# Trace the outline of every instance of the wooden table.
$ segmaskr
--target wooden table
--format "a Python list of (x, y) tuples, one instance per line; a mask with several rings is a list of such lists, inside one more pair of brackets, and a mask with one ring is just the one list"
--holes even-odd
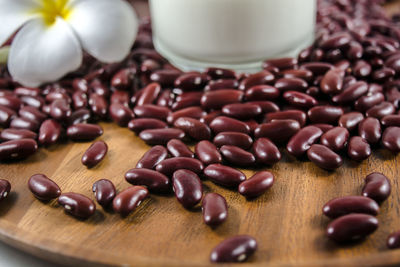
[[(65, 264), (155, 266), (209, 266), (209, 254), (212, 248), (226, 237), (238, 234), (250, 234), (258, 239), (259, 249), (249, 262), (240, 266), (291, 265), (310, 266), (357, 266), (392, 264), (400, 263), (400, 250), (387, 251), (385, 244), (388, 234), (400, 228), (400, 189), (398, 179), (400, 174), (399, 157), (383, 150), (375, 150), (371, 158), (360, 164), (346, 159), (345, 165), (335, 172), (324, 171), (309, 162), (295, 160), (285, 154), (283, 160), (269, 170), (276, 175), (276, 183), (264, 196), (252, 201), (247, 201), (236, 192), (219, 187), (208, 181), (204, 181), (205, 192), (217, 192), (225, 196), (229, 205), (228, 221), (214, 230), (203, 223), (200, 209), (186, 210), (178, 204), (173, 195), (163, 196), (152, 195), (130, 217), (122, 218), (110, 211), (104, 211), (99, 205), (95, 215), (87, 221), (80, 221), (66, 214), (55, 202), (43, 203), (35, 199), (27, 188), (27, 180), (33, 174), (44, 173), (58, 183), (64, 192), (73, 191), (92, 197), (91, 186), (97, 179), (106, 178), (114, 182), (119, 191), (129, 186), (124, 180), (124, 173), (135, 166), (136, 162), (149, 147), (131, 132), (110, 123), (102, 123), (106, 133), (100, 138), (109, 144), (109, 153), (104, 161), (96, 168), (88, 170), (80, 163), (80, 158), (90, 143), (67, 143), (40, 150), (36, 155), (20, 163), (0, 164), (0, 177), (10, 180), (12, 184), (12, 192), (8, 198), (0, 203), (0, 240), (44, 259)], [(389, 199), (383, 203), (378, 217), (380, 225), (379, 229), (364, 241), (356, 244), (341, 246), (335, 244), (325, 238), (324, 231), (329, 221), (321, 212), (322, 205), (333, 197), (360, 194), (364, 177), (375, 170), (386, 174), (392, 182), (392, 193)], [(255, 170), (245, 170), (246, 175), (251, 175)], [(143, 2), (137, 4), (146, 8)], [(398, 7), (394, 3), (391, 10)]]

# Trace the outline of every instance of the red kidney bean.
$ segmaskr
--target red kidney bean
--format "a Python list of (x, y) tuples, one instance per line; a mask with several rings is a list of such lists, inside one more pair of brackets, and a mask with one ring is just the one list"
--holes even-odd
[(369, 85), (368, 93), (371, 94), (379, 92), (383, 92), (383, 87), (381, 85), (372, 83), (370, 84)]
[(204, 197), (202, 201), (202, 207), (203, 219), (204, 223), (212, 227), (215, 227), (221, 224), (225, 221), (226, 221), (228, 214), (228, 206), (226, 201), (224, 197), (219, 194), (215, 193), (207, 193)]
[(150, 75), (150, 80), (153, 82), (155, 82), (159, 83), (162, 87), (170, 87), (174, 86), (174, 83), (177, 78), (182, 74), (181, 72), (173, 69), (161, 69), (163, 70), (158, 70), (154, 72)]
[(44, 121), (41, 126), (39, 130), (39, 135), (38, 140), (39, 144), (46, 146), (49, 146), (54, 144), (57, 143), (61, 136), (61, 132), (62, 128), (60, 124), (55, 120), (51, 119), (47, 119), (49, 120)]
[(391, 233), (389, 236), (388, 236), (386, 244), (387, 248), (392, 249), (396, 249), (400, 247), (400, 231), (399, 231)]
[(320, 84), (321, 91), (325, 93), (326, 94), (339, 94), (343, 87), (343, 83), (344, 73), (342, 70), (338, 69), (334, 68), (336, 69), (329, 70), (323, 77)]
[(182, 141), (175, 139), (171, 139), (167, 144), (167, 148), (170, 154), (174, 157), (183, 157), (194, 158), (194, 154)]
[(328, 124), (321, 123), (317, 124), (312, 124), (309, 126), (314, 126), (322, 130), (323, 134), (324, 133), (332, 129), (335, 126)]
[(365, 184), (362, 190), (362, 194), (363, 196), (371, 198), (378, 202), (382, 202), (388, 198), (391, 192), (391, 187), (390, 180), (384, 175), (381, 173), (375, 172), (368, 175), (365, 180)]
[(220, 149), (220, 151), (224, 158), (226, 160), (230, 163), (234, 165), (246, 167), (253, 166), (256, 160), (255, 157), (252, 153), (248, 152), (245, 150), (235, 146), (227, 145), (223, 145)]
[(311, 71), (315, 77), (320, 75), (324, 75), (325, 73), (333, 68), (333, 65), (328, 63), (320, 62), (310, 62), (306, 63), (303, 63), (300, 67), (301, 69), (305, 69)]
[(186, 133), (187, 135), (196, 140), (209, 140), (211, 137), (211, 131), (209, 127), (205, 124), (195, 119), (187, 117), (181, 117), (174, 122), (174, 126), (179, 129), (180, 129)]
[(103, 134), (103, 130), (101, 126), (93, 124), (88, 124), (78, 123), (67, 128), (67, 134), (68, 138), (74, 141), (88, 141), (93, 140)]
[(83, 109), (79, 109), (73, 112), (72, 113), (68, 120), (68, 124), (71, 125), (77, 124), (80, 123), (85, 123), (90, 120), (91, 116), (91, 114), (89, 110), (85, 108), (81, 108)]
[(0, 140), (5, 141), (17, 140), (22, 139), (35, 139), (37, 138), (37, 134), (36, 133), (29, 130), (21, 129), (5, 129), (1, 131), (0, 136)]
[(88, 102), (87, 96), (86, 93), (85, 93), (81, 91), (75, 91), (72, 96), (72, 100), (74, 109), (84, 108), (87, 106)]
[(161, 129), (152, 129), (144, 130), (140, 132), (139, 137), (148, 144), (151, 145), (164, 145), (168, 143), (171, 139), (183, 139), (185, 136), (185, 132), (179, 129), (173, 128), (163, 128)]
[(382, 136), (382, 143), (385, 148), (391, 151), (396, 153), (400, 152), (400, 127), (392, 126), (387, 128), (386, 128)]
[(122, 216), (127, 216), (132, 212), (141, 204), (143, 200), (147, 198), (149, 194), (148, 190), (144, 187), (140, 186), (132, 186), (127, 188), (118, 194), (117, 194), (113, 200), (113, 207), (114, 211), (118, 213)]
[(95, 213), (96, 207), (93, 201), (87, 197), (81, 194), (69, 192), (70, 193), (64, 193), (59, 196), (58, 201), (59, 204), (64, 207), (65, 211), (69, 213), (75, 217), (82, 219), (86, 219), (93, 215)]
[(366, 118), (362, 121), (360, 123), (358, 127), (358, 132), (361, 137), (365, 139), (368, 143), (373, 144), (378, 143), (381, 137), (381, 128), (379, 120), (375, 118), (369, 117), (370, 118)]
[(354, 213), (368, 214), (374, 216), (378, 215), (379, 211), (379, 206), (377, 202), (370, 198), (362, 196), (346, 196), (344, 197), (335, 198), (329, 201), (324, 205), (322, 210), (324, 214), (328, 217), (333, 219), (339, 217), (349, 214)]
[(348, 71), (348, 70), (350, 67), (350, 61), (349, 61), (345, 59), (343, 60), (341, 60), (335, 63), (334, 66), (336, 68), (343, 71)]
[(290, 69), (282, 72), (281, 71), (281, 75), (283, 75), (283, 78), (299, 78), (304, 80), (308, 82), (311, 82), (313, 78), (313, 74), (311, 71), (304, 69)]
[(343, 114), (340, 118), (338, 123), (340, 127), (344, 127), (345, 128), (349, 131), (351, 131), (355, 130), (358, 126), (358, 125), (364, 118), (363, 114), (359, 112), (348, 112), (350, 113)]
[(126, 127), (130, 121), (134, 118), (134, 114), (130, 108), (122, 104), (118, 103), (114, 103), (109, 106), (109, 113), (114, 122), (116, 122), (119, 126), (124, 127)]
[(5, 95), (7, 96), (0, 96), (0, 106), (3, 106), (7, 108), (11, 109), (15, 111), (18, 111), (22, 103), (20, 99), (18, 97), (10, 95), (9, 96)]
[(211, 67), (209, 68), (207, 68), (204, 72), (214, 80), (219, 79), (235, 79), (236, 77), (236, 73), (232, 70), (219, 68)]
[(265, 171), (261, 171), (256, 173), (251, 177), (247, 180), (241, 182), (238, 188), (239, 193), (246, 197), (247, 198), (255, 198), (261, 195), (267, 191), (273, 185), (274, 181), (274, 176), (271, 172)]
[(205, 92), (202, 98), (201, 99), (201, 104), (204, 109), (216, 109), (214, 110), (220, 109), (224, 106), (228, 104), (239, 103), (242, 101), (244, 94), (242, 91), (231, 89), (221, 89), (223, 90), (211, 91)]
[(309, 160), (316, 164), (319, 167), (323, 169), (329, 170), (333, 170), (339, 168), (343, 163), (343, 161), (341, 157), (329, 148), (323, 145), (315, 144), (313, 144), (307, 152), (307, 153)]
[(307, 82), (302, 79), (298, 78), (282, 78), (278, 80), (277, 80), (274, 85), (277, 89), (284, 92), (285, 91), (301, 91), (303, 92), (307, 90), (308, 86)]
[(380, 119), (382, 125), (386, 127), (395, 126), (396, 126), (400, 127), (400, 115), (387, 115)]
[(168, 157), (168, 152), (166, 148), (162, 146), (158, 145), (156, 145), (146, 152), (138, 162), (137, 161), (136, 168), (154, 169), (153, 168), (159, 163)]
[(147, 105), (137, 106), (134, 109), (134, 111), (135, 115), (140, 118), (152, 118), (161, 120), (165, 121), (170, 113), (171, 113), (170, 109), (166, 107), (162, 107), (150, 104), (145, 104)]
[(6, 160), (19, 159), (24, 159), (28, 157), (36, 152), (38, 148), (36, 141), (32, 139), (18, 139), (20, 140), (5, 141), (7, 142), (0, 143), (0, 161)]
[(181, 203), (184, 208), (189, 209), (200, 203), (203, 193), (202, 184), (197, 174), (189, 170), (182, 169), (174, 172), (172, 179), (173, 186), (173, 190), (178, 201)]
[(105, 118), (107, 114), (108, 106), (107, 100), (106, 100), (104, 96), (99, 95), (95, 93), (91, 93), (89, 97), (89, 104), (94, 115), (95, 115), (101, 118)]
[(22, 87), (18, 87), (14, 89), (14, 94), (18, 95), (19, 96), (31, 96), (35, 97), (40, 95), (41, 94), (41, 90), (38, 88)]
[(366, 111), (366, 116), (369, 117), (374, 117), (380, 119), (385, 116), (388, 115), (394, 114), (396, 110), (395, 106), (392, 103), (388, 102), (383, 102), (381, 103), (376, 105), (372, 107)]
[(116, 73), (114, 75), (111, 80), (111, 86), (119, 90), (129, 90), (132, 86), (135, 77), (136, 71), (134, 68), (124, 68), (126, 69), (122, 69)]
[(205, 86), (204, 91), (213, 91), (223, 89), (229, 89), (227, 88), (237, 89), (239, 85), (239, 82), (235, 79), (222, 79), (218, 80), (213, 80), (209, 82), (207, 86)]
[(11, 186), (10, 182), (4, 179), (0, 179), (0, 200), (2, 200), (6, 198), (9, 194), (11, 190)]
[(303, 128), (294, 135), (289, 141), (286, 148), (289, 153), (290, 154), (296, 157), (301, 157), (305, 154), (312, 144), (313, 144), (318, 141), (318, 140), (321, 136), (323, 133), (321, 129), (317, 127), (313, 126), (308, 126)]
[(13, 111), (13, 110), (3, 106), (0, 106), (0, 126), (7, 127), (11, 121), (16, 115), (15, 111)]
[(249, 127), (250, 128), (250, 132), (253, 133), (254, 133), (255, 129), (259, 126), (258, 122), (253, 119), (251, 120), (244, 121)]
[(107, 144), (103, 141), (96, 141), (89, 147), (83, 155), (81, 160), (82, 164), (88, 167), (89, 168), (91, 168), (95, 166), (103, 160), (107, 153), (108, 149), (108, 148)]
[(361, 137), (357, 136), (355, 136), (350, 139), (348, 146), (348, 155), (351, 159), (359, 161), (361, 161), (366, 159), (372, 154), (370, 146), (366, 140)]
[(359, 214), (356, 213), (343, 216), (336, 219), (329, 224), (326, 230), (327, 237), (336, 242), (342, 243), (361, 239), (373, 233), (378, 227), (378, 220), (373, 216), (365, 214)]
[(353, 75), (357, 78), (364, 78), (370, 75), (372, 71), (372, 69), (371, 65), (367, 62), (363, 60), (360, 60), (356, 61), (353, 67)]
[(135, 185), (141, 185), (147, 187), (151, 192), (160, 193), (166, 193), (170, 191), (170, 182), (168, 178), (163, 174), (159, 172), (150, 169), (138, 168), (128, 170), (125, 174), (125, 178), (128, 183)]
[(147, 104), (153, 104), (157, 98), (161, 91), (161, 87), (160, 84), (156, 83), (151, 83), (144, 88), (142, 93), (141, 95), (136, 102), (137, 107), (138, 106), (141, 106)]
[(380, 92), (375, 92), (377, 93), (369, 93), (366, 95), (361, 97), (356, 101), (354, 105), (356, 110), (361, 111), (359, 112), (364, 112), (378, 104), (382, 103), (385, 99), (384, 95)]
[(97, 202), (102, 206), (104, 207), (108, 207), (112, 202), (116, 195), (116, 190), (114, 185), (110, 180), (106, 179), (100, 179), (93, 184), (92, 189), (93, 192)]
[(131, 120), (128, 124), (128, 128), (138, 134), (144, 130), (153, 129), (163, 129), (168, 128), (167, 124), (163, 121), (157, 119), (147, 118), (143, 118), (139, 119), (135, 119)]
[(340, 104), (345, 104), (356, 100), (368, 92), (368, 85), (366, 82), (360, 81), (362, 82), (357, 82), (349, 86), (345, 89), (339, 94), (334, 96), (332, 99), (333, 102)]
[(72, 85), (73, 89), (77, 91), (81, 91), (87, 93), (89, 89), (87, 80), (79, 78), (77, 78), (73, 80)]
[(286, 91), (283, 95), (284, 100), (289, 104), (295, 107), (302, 108), (310, 108), (318, 104), (317, 100), (311, 96), (307, 94), (302, 93), (294, 91)]
[(321, 138), (320, 142), (334, 151), (339, 151), (345, 148), (347, 144), (350, 134), (348, 130), (346, 128), (342, 127), (335, 127), (322, 135)]
[(210, 126), (210, 123), (216, 118), (221, 115), (222, 115), (222, 112), (220, 111), (212, 111), (208, 113), (200, 118), (200, 121)]
[(187, 92), (182, 94), (177, 97), (175, 103), (173, 103), (172, 108), (174, 111), (189, 107), (202, 105), (201, 104), (201, 98), (203, 94), (203, 92), (199, 91), (201, 92)]
[(214, 144), (209, 141), (205, 140), (203, 140), (196, 144), (195, 149), (195, 153), (198, 159), (205, 165), (207, 165), (215, 163), (221, 163), (222, 161), (222, 157), (221, 155)]
[(269, 123), (264, 123), (259, 125), (254, 132), (255, 138), (265, 137), (270, 139), (271, 141), (281, 143), (279, 142), (284, 142), (288, 140), (296, 133), (301, 129), (300, 125), (298, 121), (294, 120), (276, 120)]
[(266, 114), (265, 119), (266, 124), (275, 120), (294, 120), (298, 121), (302, 128), (305, 125), (307, 117), (305, 113), (303, 111), (299, 110), (285, 110), (287, 111), (282, 111), (274, 112)]
[(254, 74), (249, 75), (249, 76), (240, 82), (239, 89), (242, 90), (246, 90), (254, 86), (259, 85), (269, 84), (273, 82), (275, 78), (273, 74), (270, 72), (265, 70)]
[(240, 171), (230, 167), (222, 165), (223, 164), (211, 164), (204, 169), (204, 176), (210, 180), (214, 183), (227, 187), (236, 187), (242, 182), (246, 180), (246, 176)]
[(393, 55), (387, 58), (385, 62), (385, 66), (394, 69), (398, 74), (400, 71), (400, 55), (396, 54)]
[(157, 106), (170, 107), (173, 105), (173, 96), (171, 92), (171, 90), (163, 90), (159, 95), (156, 102)]
[(184, 157), (175, 157), (173, 158), (165, 159), (158, 164), (155, 168), (158, 172), (162, 173), (167, 176), (170, 177), (176, 170), (183, 169), (189, 170), (199, 174), (203, 171), (204, 167), (201, 161), (200, 161), (196, 159)]
[(391, 78), (395, 76), (396, 72), (393, 69), (389, 68), (382, 68), (378, 70), (375, 70), (372, 74), (372, 79), (374, 82), (378, 82), (383, 83)]
[(30, 106), (34, 107), (38, 109), (42, 108), (42, 107), (45, 103), (44, 99), (42, 97), (36, 96), (38, 97), (28, 96), (21, 96), (20, 99), (23, 105)]
[(206, 115), (206, 112), (201, 108), (196, 106), (194, 107), (190, 107), (179, 110), (169, 114), (167, 118), (167, 122), (170, 124), (173, 124), (178, 118), (183, 117), (187, 117), (195, 119), (199, 119), (205, 115)]
[(278, 88), (268, 85), (258, 85), (251, 87), (245, 91), (245, 97), (247, 101), (253, 101), (272, 100), (276, 99), (280, 96), (280, 92)]
[(308, 112), (308, 116), (311, 122), (315, 123), (319, 123), (336, 124), (338, 120), (343, 114), (344, 113), (342, 108), (333, 106), (326, 105), (324, 106), (318, 106), (311, 108)]
[(347, 58), (351, 60), (356, 60), (362, 58), (364, 50), (362, 45), (361, 45), (357, 42), (350, 42), (349, 47), (347, 53)]
[(352, 39), (352, 37), (346, 32), (340, 32), (332, 35), (328, 38), (324, 40), (320, 43), (320, 48), (327, 50), (331, 49), (340, 48), (344, 47), (348, 45)]
[(222, 109), (222, 113), (227, 116), (243, 120), (254, 118), (262, 113), (262, 111), (261, 107), (255, 104), (247, 103), (241, 103), (239, 104), (231, 104), (225, 105)]
[(45, 120), (47, 116), (43, 113), (38, 110), (37, 108), (29, 106), (25, 106), (20, 109), (18, 113), (20, 117), (26, 119), (40, 123)]
[(130, 97), (129, 92), (123, 91), (114, 91), (111, 96), (110, 100), (110, 104), (118, 103), (127, 106), (129, 106)]
[(280, 70), (290, 69), (294, 69), (297, 65), (298, 64), (298, 60), (296, 58), (292, 58), (288, 57), (287, 58), (271, 59), (267, 60), (263, 62), (263, 68), (265, 68), (271, 66), (277, 67)]
[(262, 110), (263, 115), (264, 114), (272, 112), (276, 112), (280, 110), (278, 106), (274, 103), (270, 101), (253, 101), (249, 102), (246, 103), (250, 104), (254, 104), (260, 106)]
[(197, 73), (186, 73), (181, 75), (175, 80), (174, 85), (176, 88), (180, 88), (184, 91), (197, 90), (204, 88), (205, 84), (209, 81), (210, 77), (205, 74)]
[(17, 117), (13, 119), (12, 120), (10, 123), (10, 128), (19, 129), (23, 129), (30, 130), (35, 132), (37, 131), (39, 127), (39, 123), (38, 122), (29, 120), (24, 118)]
[(258, 138), (254, 143), (252, 147), (252, 150), (256, 158), (256, 162), (259, 164), (264, 165), (272, 165), (280, 161), (281, 159), (281, 154), (279, 150), (273, 142), (272, 142), (267, 138)]
[(226, 239), (213, 249), (211, 253), (210, 258), (211, 262), (242, 262), (247, 260), (257, 249), (257, 242), (253, 237), (245, 235), (238, 235)]
[(221, 132), (214, 137), (213, 143), (218, 147), (220, 147), (224, 145), (231, 145), (236, 146), (240, 148), (247, 149), (252, 145), (253, 141), (251, 137), (246, 134), (237, 132)]
[(35, 197), (41, 200), (45, 201), (49, 201), (53, 199), (58, 198), (61, 194), (61, 190), (57, 184), (46, 176), (47, 175), (41, 174), (38, 174), (31, 176), (28, 181), (28, 187)]
[[(399, 108), (400, 104), (400, 90), (395, 87), (389, 87), (385, 90), (385, 94), (386, 100), (392, 103), (397, 107), (395, 108)], [(381, 102), (384, 101), (383, 99)]]
[(231, 118), (223, 116), (218, 116), (220, 117), (216, 117), (210, 124), (210, 127), (215, 134), (217, 134), (221, 132), (228, 132), (226, 131), (233, 132), (241, 132), (247, 134), (251, 133), (250, 132), (250, 127), (245, 123), (241, 121)]
[[(157, 70), (161, 69), (161, 67), (160, 63), (152, 59), (145, 59), (140, 66), (140, 69), (141, 73), (149, 74)], [(139, 39), (136, 39), (136, 43), (137, 41)]]

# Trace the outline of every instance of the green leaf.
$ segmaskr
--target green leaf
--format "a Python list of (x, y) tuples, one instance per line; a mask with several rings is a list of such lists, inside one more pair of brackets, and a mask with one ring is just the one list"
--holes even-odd
[(8, 53), (9, 55), (10, 46), (7, 46), (0, 48), (0, 64), (5, 64), (7, 63)]

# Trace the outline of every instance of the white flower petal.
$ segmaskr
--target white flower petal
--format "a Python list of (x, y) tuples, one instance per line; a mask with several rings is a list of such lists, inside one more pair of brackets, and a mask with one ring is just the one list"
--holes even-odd
[(72, 11), (67, 20), (79, 37), (83, 47), (87, 52), (101, 61), (109, 63), (120, 61), (124, 59), (128, 54), (133, 44), (137, 33), (138, 25), (138, 20), (132, 6), (125, 1), (121, 0), (82, 0), (75, 2), (72, 6)]
[(12, 34), (21, 26), (30, 19), (34, 18), (36, 15), (32, 11), (38, 7), (38, 2), (34, 0), (0, 0), (0, 46), (5, 43)]
[(8, 67), (11, 74), (15, 80), (26, 86), (35, 87), (43, 83), (57, 80), (69, 72), (77, 69), (81, 65), (82, 59), (82, 49), (78, 40), (71, 28), (64, 20), (57, 18), (54, 24), (50, 26), (44, 24), (43, 19), (34, 19), (23, 26), (16, 36), (11, 47), (8, 60)]

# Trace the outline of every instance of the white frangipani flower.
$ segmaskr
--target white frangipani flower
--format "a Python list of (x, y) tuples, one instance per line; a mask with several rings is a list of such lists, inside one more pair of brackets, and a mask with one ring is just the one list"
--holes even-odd
[(69, 72), (78, 69), (82, 62), (82, 50), (84, 50), (102, 62), (111, 63), (123, 60), (128, 54), (136, 36), (138, 27), (138, 20), (132, 7), (125, 0), (0, 0), (0, 48), (14, 32), (18, 31), (11, 45), (8, 58), (8, 69), (15, 80), (26, 86), (36, 87), (46, 82), (54, 81), (62, 77)]

